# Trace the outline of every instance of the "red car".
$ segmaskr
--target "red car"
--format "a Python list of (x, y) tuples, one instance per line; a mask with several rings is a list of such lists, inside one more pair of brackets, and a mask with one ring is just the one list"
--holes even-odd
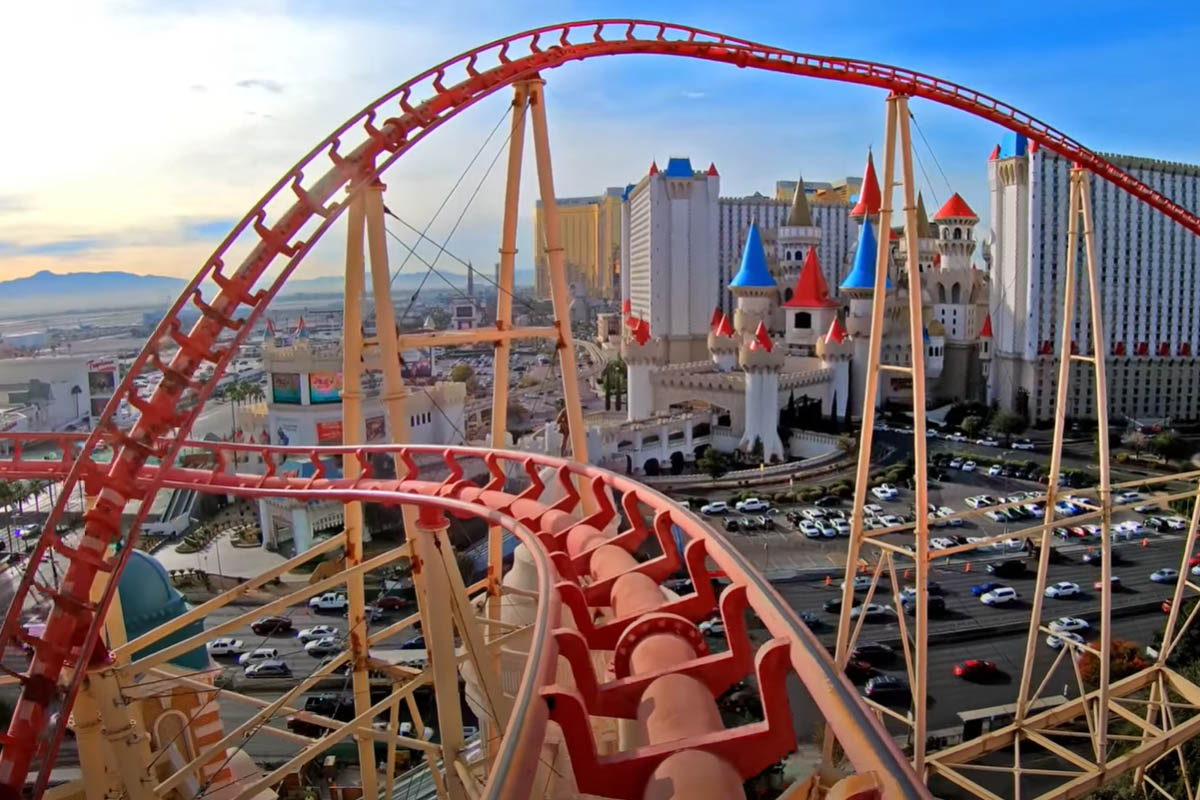
[(975, 678), (993, 675), (997, 672), (997, 667), (995, 663), (988, 661), (975, 659), (971, 659), (957, 664), (953, 667), (953, 672), (955, 676), (967, 679)]
[[(1121, 579), (1117, 576), (1111, 576), (1111, 586), (1114, 591), (1121, 589)], [(1093, 585), (1094, 590), (1099, 591), (1103, 589), (1103, 581), (1097, 580)]]
[(1188, 565), (1190, 567), (1194, 567), (1200, 565), (1200, 552), (1196, 553), (1196, 554), (1189, 558)]
[(864, 660), (850, 660), (845, 666), (845, 674), (853, 681), (865, 680), (874, 674), (874, 667), (868, 662)]
[(395, 596), (388, 595), (378, 597), (373, 605), (382, 610), (399, 610), (409, 606), (408, 600)]

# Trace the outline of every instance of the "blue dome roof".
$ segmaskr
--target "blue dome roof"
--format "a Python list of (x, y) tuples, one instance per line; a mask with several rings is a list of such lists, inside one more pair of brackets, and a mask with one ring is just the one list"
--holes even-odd
[[(874, 288), (875, 263), (877, 251), (877, 244), (871, 223), (868, 219), (864, 218), (851, 270), (841, 284), (840, 289), (845, 290), (862, 289), (869, 290)], [(893, 288), (890, 278), (885, 277), (887, 291)]]
[(729, 287), (748, 288), (775, 288), (777, 285), (767, 269), (765, 254), (760, 234), (756, 223), (752, 222), (748, 232), (739, 270), (730, 282)]
[(1000, 143), (1000, 150), (998, 158), (1007, 158), (1026, 155), (1028, 145), (1028, 141), (1025, 135), (1010, 131), (1005, 133)]
[[(155, 557), (135, 549), (131, 554), (119, 579), (118, 590), (127, 637), (130, 641), (183, 614), (187, 609), (187, 603), (181, 593), (172, 586), (166, 570)], [(135, 654), (133, 660), (148, 655), (203, 631), (204, 626), (202, 618), (186, 626)], [(204, 670), (210, 665), (204, 646), (170, 659), (172, 664), (192, 670)]]
[(665, 176), (673, 178), (692, 178), (694, 174), (689, 158), (683, 157), (670, 157), (668, 161), (668, 166), (664, 172)]

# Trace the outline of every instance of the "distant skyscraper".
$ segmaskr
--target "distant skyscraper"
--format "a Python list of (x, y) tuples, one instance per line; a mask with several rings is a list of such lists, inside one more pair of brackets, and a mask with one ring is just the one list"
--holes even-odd
[[(1196, 360), (1200, 344), (1200, 246), (1193, 235), (1108, 182), (1093, 176), (1090, 180), (1103, 311), (1110, 412), (1143, 420), (1200, 418), (1200, 370)], [(1066, 250), (1069, 162), (1012, 133), (993, 152), (987, 167), (991, 194), (991, 312), (994, 346), (989, 385), (989, 398), (1035, 422), (1052, 420), (1060, 336), (1059, 325)], [(1188, 208), (1200, 209), (1200, 167), (1125, 156), (1105, 155), (1111, 161)], [(1090, 367), (1075, 365), (1066, 414), (1085, 417), (1095, 416), (1095, 397)], [(1080, 354), (1091, 353), (1087, 291), (1080, 292), (1071, 339)], [(1082, 241), (1076, 243), (1078, 263), (1083, 264)]]
[[(619, 292), (615, 277), (620, 244), (620, 207), (623, 190), (619, 187), (607, 189), (603, 195), (589, 197), (557, 198), (567, 283), (580, 288), (583, 295), (598, 298), (614, 298)], [(540, 199), (534, 209), (534, 248), (535, 290), (540, 297), (549, 298), (548, 264), (542, 206)]]

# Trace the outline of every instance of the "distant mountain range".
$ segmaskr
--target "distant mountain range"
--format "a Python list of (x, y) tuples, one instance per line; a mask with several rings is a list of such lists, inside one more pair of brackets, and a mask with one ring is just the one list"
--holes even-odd
[[(174, 300), (188, 282), (182, 279), (155, 275), (140, 275), (124, 272), (85, 272), (61, 274), (42, 271), (30, 276), (0, 282), (0, 316), (25, 316), (31, 313), (147, 307), (158, 308)], [(340, 275), (304, 279), (292, 278), (284, 287), (281, 296), (304, 294), (340, 294), (345, 280)], [(422, 274), (415, 272), (397, 276), (392, 289), (402, 292), (415, 290), (421, 282)], [(533, 285), (533, 271), (517, 270), (514, 277), (518, 286)], [(428, 291), (443, 291), (448, 287), (440, 278), (431, 277), (424, 283)], [(466, 276), (446, 274), (460, 288), (465, 288)], [(477, 277), (476, 288), (486, 293), (491, 287), (490, 283)]]

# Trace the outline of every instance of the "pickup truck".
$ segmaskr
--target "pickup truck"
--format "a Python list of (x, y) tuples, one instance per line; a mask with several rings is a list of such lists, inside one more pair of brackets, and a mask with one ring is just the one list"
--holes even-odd
[(322, 595), (311, 598), (308, 602), (308, 608), (321, 611), (345, 611), (348, 607), (348, 600), (344, 594), (338, 593), (327, 593)]

